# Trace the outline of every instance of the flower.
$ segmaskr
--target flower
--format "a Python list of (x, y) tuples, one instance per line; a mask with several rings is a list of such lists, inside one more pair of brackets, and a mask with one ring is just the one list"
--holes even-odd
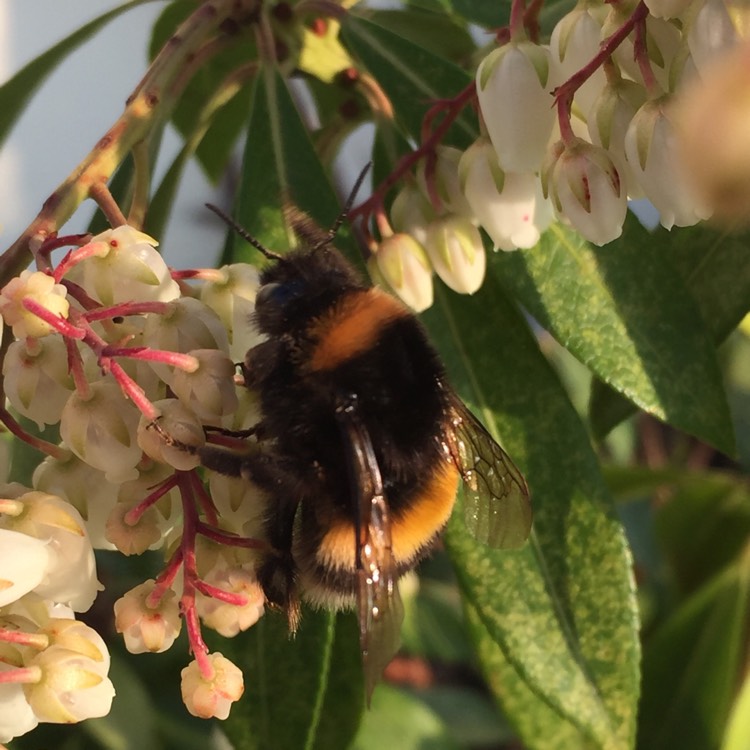
[(243, 675), (238, 667), (218, 652), (206, 656), (214, 673), (209, 676), (204, 676), (197, 661), (191, 662), (181, 673), (182, 678), (181, 689), (183, 701), (191, 714), (203, 718), (215, 717), (221, 719), (226, 719), (233, 702), (238, 701), (244, 691)]
[(566, 219), (584, 238), (597, 245), (604, 245), (620, 236), (627, 209), (627, 196), (615, 163), (607, 151), (575, 137), (570, 143), (558, 143), (557, 150), (559, 155), (547, 175), (547, 187), (555, 209), (560, 217)]
[(551, 205), (543, 195), (539, 178), (533, 172), (521, 173), (504, 172), (499, 165), (495, 151), (487, 138), (480, 138), (464, 153), (459, 166), (463, 188), (474, 216), (493, 241), (495, 249), (510, 250), (533, 247), (539, 240), (541, 233), (548, 227), (552, 217)]
[(89, 245), (100, 245), (99, 252), (86, 258), (70, 270), (68, 275), (83, 286), (89, 295), (106, 305), (137, 301), (169, 301), (180, 297), (179, 286), (172, 278), (168, 267), (160, 254), (155, 250), (156, 240), (128, 225), (123, 225), (113, 229), (107, 230), (91, 239)]
[(645, 103), (634, 116), (625, 136), (625, 153), (631, 169), (648, 198), (659, 212), (661, 224), (669, 230), (674, 226), (689, 226), (710, 217), (711, 211), (700, 199), (683, 163), (677, 145), (677, 137), (668, 106), (670, 97), (662, 97)]
[(433, 220), (428, 227), (426, 250), (436, 272), (449, 287), (460, 293), (471, 294), (479, 289), (484, 279), (486, 264), (486, 257), (480, 233), (468, 218), (454, 214), (449, 215)]
[(525, 41), (509, 43), (492, 51), (479, 65), (476, 76), (476, 85), (480, 109), (491, 141), (496, 151), (500, 165), (505, 171), (522, 173), (537, 171), (543, 162), (554, 122), (553, 100), (550, 94), (553, 83), (550, 73), (551, 61), (549, 48)]
[[(433, 301), (432, 270), (424, 248), (409, 234), (397, 233), (383, 239), (374, 256), (374, 265), (385, 281), (407, 305), (419, 313), (431, 306)], [(370, 267), (372, 272), (373, 266), (371, 262)]]
[(193, 372), (176, 368), (170, 384), (175, 395), (193, 411), (204, 423), (215, 424), (224, 416), (231, 414), (237, 409), (238, 401), (234, 380), (235, 366), (226, 354), (216, 349), (191, 350), (189, 354), (196, 359), (197, 367)]
[(75, 391), (68, 400), (62, 412), (60, 423), (60, 434), (66, 445), (82, 460), (93, 467), (104, 472), (108, 481), (118, 483), (137, 477), (136, 466), (142, 454), (136, 439), (136, 431), (139, 420), (139, 413), (132, 403), (126, 400), (119, 386), (114, 380), (104, 379), (89, 384), (86, 392)]
[(10, 280), (0, 292), (0, 312), (6, 324), (12, 326), (14, 336), (18, 339), (29, 337), (40, 338), (54, 332), (54, 328), (24, 306), (24, 300), (31, 300), (42, 307), (53, 316), (68, 318), (69, 304), (66, 298), (67, 290), (63, 285), (55, 283), (52, 277), (42, 272), (26, 270), (17, 277)]
[(181, 631), (181, 618), (176, 593), (171, 590), (165, 591), (156, 603), (152, 603), (151, 598), (155, 588), (155, 580), (149, 579), (129, 591), (115, 602), (114, 608), (116, 632), (123, 634), (127, 650), (134, 654), (149, 652), (160, 653), (170, 648)]

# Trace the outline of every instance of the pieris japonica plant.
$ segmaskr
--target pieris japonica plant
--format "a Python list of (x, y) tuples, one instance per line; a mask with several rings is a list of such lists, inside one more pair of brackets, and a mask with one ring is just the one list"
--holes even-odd
[[(745, 665), (750, 633), (750, 491), (738, 468), (750, 469), (746, 371), (736, 364), (750, 349), (737, 330), (750, 307), (746, 225), (750, 210), (750, 53), (745, 6), (732, 0), (644, 0), (484, 3), (409, 4), (385, 11), (332, 0), (173, 0), (158, 9), (143, 77), (120, 115), (48, 197), (0, 259), (3, 446), (11, 457), (0, 478), (0, 739), (12, 748), (83, 747), (83, 734), (38, 735), (45, 727), (106, 718), (137, 684), (156, 715), (181, 696), (183, 715), (222, 720), (223, 742), (242, 748), (383, 747), (384, 726), (409, 727), (408, 748), (444, 739), (446, 747), (745, 749), (750, 730), (750, 683)], [(306, 605), (294, 638), (261, 584), (260, 559), (280, 553), (268, 539), (269, 498), (247, 477), (229, 477), (200, 465), (204, 447), (240, 452), (259, 449), (264, 415), (241, 367), (248, 351), (263, 341), (253, 322), (262, 265), (294, 244), (290, 206), (305, 211), (370, 278), (418, 313), (444, 358), (451, 382), (519, 464), (530, 485), (534, 515), (533, 539), (520, 551), (489, 551), (452, 518), (423, 577), (402, 579), (404, 653), (389, 666), (367, 712), (356, 618)], [(228, 190), (222, 198), (252, 240), (229, 231), (205, 255), (224, 247), (219, 267), (184, 267), (170, 214), (189, 158)], [(93, 20), (0, 86), (1, 142), (52, 65), (139, 0)], [(91, 734), (98, 747), (169, 746), (155, 720), (134, 729), (113, 720)], [(70, 81), (71, 114), (45, 122), (47, 149), (66, 142), (78, 92), (95, 84)], [(183, 147), (165, 172), (161, 134), (174, 125)], [(650, 514), (618, 517), (612, 495), (647, 504)], [(369, 160), (368, 184), (346, 205), (352, 182)], [(394, 522), (416, 530), (420, 514), (394, 508)], [(192, 207), (196, 222), (214, 220), (199, 196)], [(354, 134), (367, 134), (366, 154), (351, 156)], [(132, 655), (129, 681), (109, 666)], [(402, 363), (392, 362), (394, 378), (411, 376)], [(481, 721), (469, 729), (457, 707)]]

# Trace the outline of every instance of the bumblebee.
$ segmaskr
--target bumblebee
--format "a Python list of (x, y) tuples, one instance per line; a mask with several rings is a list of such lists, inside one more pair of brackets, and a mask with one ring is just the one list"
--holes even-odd
[(269, 603), (287, 612), (292, 632), (298, 625), (301, 598), (319, 607), (357, 607), (367, 697), (397, 649), (403, 612), (397, 585), (400, 575), (413, 568), (432, 549), (451, 514), (461, 479), (465, 487), (465, 522), (475, 538), (493, 547), (512, 548), (522, 545), (532, 527), (528, 488), (520, 471), (449, 386), (443, 364), (414, 313), (390, 294), (364, 283), (352, 266), (331, 244), (342, 215), (330, 232), (323, 232), (301, 213), (289, 209), (287, 217), (301, 242), (300, 248), (281, 256), (268, 250), (223, 216), (272, 262), (262, 271), (253, 322), (266, 339), (248, 351), (241, 369), (245, 385), (258, 393), (262, 417), (249, 440), (247, 452), (237, 453), (209, 444), (199, 450), (200, 462), (209, 469), (255, 482), (270, 499), (263, 527), (272, 550), (261, 562), (257, 574)]

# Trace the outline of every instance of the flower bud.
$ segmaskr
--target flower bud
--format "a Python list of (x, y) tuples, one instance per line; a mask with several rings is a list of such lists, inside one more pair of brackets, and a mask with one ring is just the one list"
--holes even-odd
[(592, 142), (608, 151), (624, 180), (629, 199), (643, 198), (643, 192), (626, 159), (624, 141), (627, 130), (636, 112), (645, 102), (647, 97), (645, 89), (640, 85), (632, 81), (621, 79), (605, 86), (591, 107), (588, 120), (588, 132)]
[(625, 137), (625, 150), (627, 159), (632, 171), (648, 198), (659, 212), (661, 224), (669, 230), (674, 226), (689, 226), (709, 217), (711, 212), (699, 199), (696, 189), (690, 182), (678, 150), (675, 130), (667, 110), (667, 97), (649, 101), (640, 108), (632, 120)]
[(32, 300), (44, 308), (52, 315), (64, 318), (68, 318), (69, 304), (66, 298), (67, 292), (65, 286), (56, 283), (52, 277), (42, 272), (26, 270), (18, 276), (10, 280), (0, 292), (0, 312), (6, 324), (12, 326), (14, 336), (19, 340), (27, 337), (40, 338), (54, 332), (52, 326), (24, 307), (23, 303), (24, 299)]
[(167, 464), (178, 470), (187, 471), (198, 466), (200, 462), (198, 451), (205, 443), (205, 434), (200, 421), (189, 408), (176, 399), (166, 399), (153, 404), (162, 413), (156, 426), (143, 416), (138, 427), (138, 443), (143, 452), (156, 461)]
[(35, 422), (41, 431), (45, 425), (59, 423), (64, 406), (74, 389), (74, 385), (68, 371), (66, 346), (61, 338), (56, 336), (49, 336), (44, 338), (19, 340), (10, 344), (3, 363), (4, 388), (5, 394), (15, 409), (22, 415)]
[[(561, 18), (553, 30), (550, 39), (550, 50), (552, 58), (555, 62), (554, 71), (555, 85), (561, 84), (584, 67), (598, 54), (601, 43), (602, 23), (606, 14), (605, 7), (586, 2), (580, 2), (575, 8)], [(592, 104), (607, 81), (603, 68), (599, 67), (574, 93), (574, 101), (580, 108), (586, 118)]]
[(69, 272), (69, 276), (83, 286), (89, 295), (105, 305), (112, 305), (125, 302), (154, 301), (168, 302), (180, 296), (179, 285), (172, 279), (169, 269), (160, 254), (155, 250), (156, 240), (128, 225), (124, 225), (105, 231), (91, 239), (91, 244), (101, 244), (101, 252), (82, 261)]
[(679, 156), (683, 161), (691, 180), (719, 219), (726, 221), (748, 221), (750, 214), (750, 92), (748, 86), (748, 71), (750, 67), (750, 43), (744, 43), (728, 55), (724, 56), (706, 69), (702, 80), (696, 80), (682, 92), (671, 111), (678, 131)]
[(470, 215), (470, 209), (461, 189), (458, 171), (458, 166), (461, 156), (461, 151), (456, 148), (445, 146), (437, 146), (435, 153), (434, 169), (432, 173), (432, 181), (429, 185), (426, 173), (426, 161), (422, 160), (416, 172), (416, 179), (423, 196), (429, 196), (436, 195), (440, 200), (439, 213), (454, 213), (466, 216)]
[(388, 284), (404, 302), (418, 312), (424, 311), (433, 303), (432, 270), (423, 247), (409, 234), (397, 233), (383, 239), (374, 257), (377, 269)]
[(123, 634), (127, 650), (134, 654), (149, 652), (160, 653), (170, 648), (179, 634), (181, 627), (181, 620), (176, 593), (170, 589), (166, 591), (155, 606), (148, 600), (155, 588), (155, 581), (150, 579), (132, 589), (115, 602), (114, 608), (116, 632)]
[(116, 483), (137, 477), (136, 466), (142, 454), (136, 439), (136, 431), (139, 419), (139, 412), (123, 395), (117, 383), (112, 380), (107, 379), (89, 383), (87, 393), (73, 392), (61, 413), (60, 434), (66, 445), (80, 458), (91, 466), (104, 472), (108, 481)]
[(487, 139), (481, 137), (463, 155), (459, 168), (464, 190), (473, 214), (493, 241), (495, 249), (510, 250), (533, 247), (539, 241), (540, 235), (550, 224), (552, 217), (551, 205), (543, 196), (539, 178), (532, 173), (505, 173), (499, 165), (495, 151)]
[(228, 717), (231, 705), (241, 697), (244, 690), (242, 673), (238, 667), (219, 653), (214, 653), (207, 656), (213, 668), (213, 674), (209, 679), (202, 675), (197, 661), (191, 662), (181, 673), (182, 680), (181, 685), (182, 699), (191, 714), (200, 718), (214, 718), (224, 719)]
[(480, 64), (477, 71), (476, 82), (479, 104), (486, 127), (502, 168), (509, 172), (533, 172), (539, 169), (544, 159), (547, 145), (554, 123), (553, 98), (549, 95), (553, 84), (550, 76), (551, 58), (548, 48), (528, 42), (511, 42), (492, 51)]
[(175, 395), (197, 415), (204, 423), (217, 424), (223, 416), (231, 414), (237, 409), (238, 399), (234, 382), (235, 366), (226, 354), (215, 349), (189, 351), (190, 355), (196, 358), (198, 365), (196, 370), (191, 372), (180, 369), (175, 370), (171, 383), (171, 387)]
[(435, 217), (435, 212), (427, 199), (419, 188), (413, 183), (406, 183), (396, 196), (391, 207), (390, 214), (391, 222), (396, 232), (410, 234), (418, 243), (425, 245), (427, 225)]
[(204, 578), (205, 582), (224, 591), (243, 597), (246, 602), (236, 604), (199, 594), (196, 600), (198, 614), (205, 625), (225, 637), (232, 637), (254, 625), (263, 614), (265, 597), (254, 573), (238, 566), (214, 567)]
[(549, 193), (557, 214), (564, 218), (587, 240), (601, 246), (620, 236), (627, 209), (627, 197), (617, 169), (610, 155), (604, 149), (577, 138), (567, 144), (557, 146), (560, 153), (547, 179)]
[(435, 219), (429, 226), (426, 249), (435, 270), (442, 280), (451, 288), (459, 293), (472, 294), (479, 289), (484, 278), (486, 263), (486, 258), (481, 236), (478, 230), (467, 217), (456, 215), (450, 215)]

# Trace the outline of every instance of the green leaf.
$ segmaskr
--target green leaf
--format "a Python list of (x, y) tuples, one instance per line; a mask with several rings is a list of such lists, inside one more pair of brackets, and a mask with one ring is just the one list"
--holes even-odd
[(750, 558), (746, 555), (740, 561), (709, 581), (683, 604), (648, 641), (644, 648), (643, 673), (643, 691), (640, 714), (638, 747), (644, 750), (671, 748), (683, 750), (713, 750), (719, 746), (733, 701), (735, 687), (743, 669), (743, 658), (746, 653), (750, 594)]
[(450, 0), (450, 5), (455, 12), (463, 17), (468, 21), (475, 23), (490, 30), (498, 28), (508, 23), (510, 14), (510, 2), (506, 0), (464, 0)]
[(365, 706), (357, 624), (354, 615), (306, 610), (297, 634), (290, 638), (286, 618), (270, 611), (243, 636), (221, 642), (221, 650), (241, 668), (245, 677), (245, 693), (222, 726), (237, 750), (277, 748), (298, 748), (306, 750), (343, 750), (348, 747), (357, 730)]
[[(718, 345), (735, 329), (750, 308), (750, 265), (748, 258), (750, 235), (722, 232), (706, 225), (699, 225), (694, 227), (675, 229), (669, 232), (661, 228), (651, 233), (640, 227), (636, 241), (647, 245), (670, 260), (678, 270), (710, 333), (714, 344)], [(590, 412), (592, 426), (596, 435), (602, 437), (621, 421), (632, 414), (634, 409), (631, 403), (596, 379), (592, 384)], [(630, 227), (629, 232), (633, 232), (638, 228)]]
[(655, 517), (655, 529), (665, 553), (673, 568), (675, 577), (681, 591), (691, 591), (699, 587), (744, 551), (750, 538), (750, 488), (745, 478), (712, 472), (703, 474), (685, 473), (666, 503), (660, 504)]
[(498, 255), (493, 267), (499, 269), (503, 285), (513, 290), (531, 314), (562, 344), (598, 376), (644, 410), (730, 454), (734, 452), (734, 432), (713, 341), (683, 282), (668, 261), (663, 249), (651, 246), (641, 225), (634, 219), (628, 219), (623, 237), (603, 248), (595, 248), (571, 231), (556, 224), (533, 250)]
[(16, 120), (33, 94), (49, 74), (72, 52), (109, 22), (125, 12), (152, 0), (132, 0), (99, 16), (81, 27), (27, 64), (0, 88), (0, 111), (3, 115), (0, 119), (0, 146), (4, 142)]
[(535, 693), (504, 656), (503, 651), (485, 627), (475, 608), (467, 603), (465, 609), (469, 626), (487, 682), (500, 702), (504, 712), (512, 721), (520, 736), (524, 738), (525, 748), (544, 750), (589, 750), (597, 746), (584, 733), (543, 700), (539, 694)]
[[(530, 541), (519, 551), (493, 551), (471, 539), (455, 511), (445, 538), (457, 570), (460, 585), (492, 641), (499, 646), (512, 667), (491, 679), (509, 717), (530, 747), (549, 748), (555, 734), (542, 738), (530, 730), (526, 717), (548, 708), (562, 729), (569, 725), (594, 748), (628, 748), (632, 746), (638, 693), (638, 665), (637, 614), (628, 552), (585, 430), (519, 312), (507, 302), (495, 277), (490, 276), (480, 292), (468, 299), (437, 289), (438, 304), (423, 317), (443, 354), (455, 386), (503, 441), (524, 472), (531, 490), (535, 524)], [(524, 704), (503, 697), (514, 693), (520, 679), (526, 686)]]
[[(455, 96), (471, 83), (471, 77), (459, 67), (373, 22), (349, 13), (342, 23), (342, 37), (347, 45), (358, 57), (377, 81), (391, 101), (397, 122), (415, 141), (419, 142), (422, 118), (436, 100)], [(464, 110), (443, 139), (444, 143), (465, 147), (478, 136), (476, 120)]]
[(405, 10), (386, 9), (373, 11), (370, 20), (386, 29), (435, 54), (458, 64), (467, 61), (475, 50), (476, 46), (462, 19), (454, 15), (450, 15), (441, 10), (437, 12), (421, 9), (409, 8)]
[(459, 746), (451, 737), (446, 726), (430, 708), (407, 692), (382, 684), (374, 692), (371, 707), (364, 718), (351, 750), (382, 750), (389, 747), (401, 750), (419, 750), (426, 747), (432, 750), (459, 750)]
[[(251, 234), (267, 247), (282, 251), (292, 242), (284, 226), (282, 207), (285, 198), (312, 217), (322, 227), (330, 227), (342, 209), (282, 77), (271, 68), (266, 68), (258, 77), (255, 87), (235, 217)], [(230, 241), (231, 249), (224, 262), (243, 260), (256, 260), (261, 256), (241, 239), (233, 236)], [(355, 253), (356, 249), (348, 229), (343, 226), (336, 239), (338, 248)]]

